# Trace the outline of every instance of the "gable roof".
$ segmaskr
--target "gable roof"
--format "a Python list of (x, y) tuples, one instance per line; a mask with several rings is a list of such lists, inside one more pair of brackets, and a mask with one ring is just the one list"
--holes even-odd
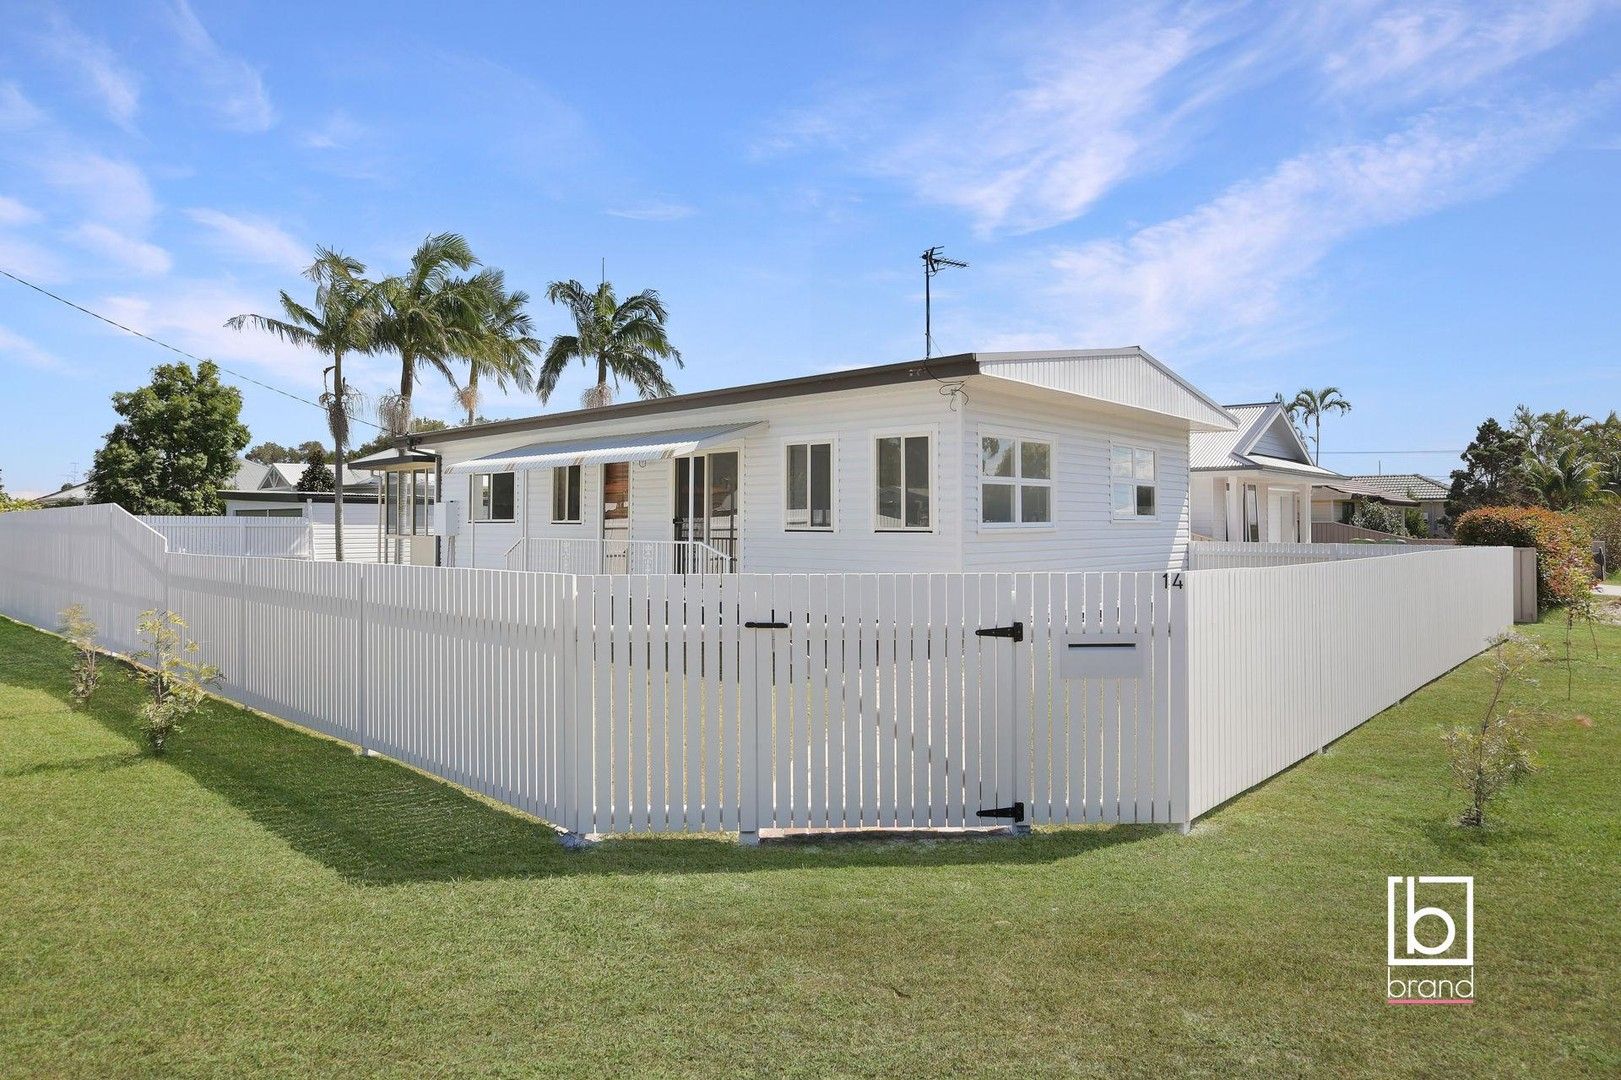
[(1434, 501), (1445, 500), (1451, 492), (1449, 486), (1423, 474), (1375, 474), (1371, 475), (1352, 475), (1345, 478), (1359, 488), (1375, 494), (1401, 498), (1414, 498), (1421, 501)]
[[(1312, 464), (1308, 450), (1288, 418), (1283, 403), (1275, 401), (1225, 406), (1226, 411), (1239, 422), (1234, 431), (1210, 432), (1195, 431), (1190, 436), (1190, 469), (1195, 470), (1268, 470), (1326, 479), (1339, 477), (1334, 471)], [(1281, 449), (1287, 457), (1265, 451)]]

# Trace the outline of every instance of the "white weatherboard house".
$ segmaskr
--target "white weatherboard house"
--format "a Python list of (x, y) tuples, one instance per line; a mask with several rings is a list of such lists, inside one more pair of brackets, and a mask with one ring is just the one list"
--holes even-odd
[(963, 354), (413, 435), (402, 448), (354, 464), (386, 471), (384, 527), (398, 559), (470, 567), (585, 572), (904, 572), (1011, 570), (1149, 570), (1182, 566), (1189, 537), (1189, 433), (1232, 431), (1236, 423), (1228, 412), (1140, 348), (1103, 350)]
[(1225, 411), (1237, 420), (1236, 429), (1192, 433), (1190, 444), (1192, 481), (1190, 494), (1191, 532), (1215, 540), (1278, 543), (1311, 542), (1312, 494), (1314, 485), (1338, 478), (1338, 473), (1313, 465), (1307, 448), (1289, 420), (1282, 401), (1225, 406)]

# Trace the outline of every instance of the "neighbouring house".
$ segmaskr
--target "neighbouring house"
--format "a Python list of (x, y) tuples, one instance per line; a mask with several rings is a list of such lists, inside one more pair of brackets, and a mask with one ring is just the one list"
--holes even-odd
[(75, 506), (88, 504), (91, 500), (91, 491), (88, 481), (72, 485), (65, 485), (57, 491), (45, 494), (30, 500), (32, 505), (43, 508)]
[(1291, 423), (1282, 401), (1224, 406), (1238, 423), (1233, 430), (1193, 432), (1190, 444), (1191, 472), (1190, 505), (1192, 534), (1220, 541), (1269, 542), (1311, 542), (1312, 487), (1339, 475), (1312, 463), (1308, 449)]
[[(297, 485), (307, 465), (303, 463), (274, 463), (269, 465), (243, 460), (228, 488), (220, 490), (227, 516), (254, 517), (300, 518), (330, 524), (334, 518), (333, 508), (335, 497), (333, 493), (298, 491)], [(380, 480), (374, 473), (345, 466), (343, 491), (346, 533), (349, 526), (376, 527), (379, 517)]]
[(1140, 348), (963, 354), (417, 434), (355, 465), (384, 473), (384, 530), (397, 560), (474, 567), (590, 572), (681, 572), (700, 559), (704, 568), (753, 572), (1157, 569), (1182, 566), (1189, 537), (1189, 435), (1235, 429), (1230, 413)]
[(1314, 494), (1313, 515), (1315, 521), (1349, 523), (1359, 500), (1381, 503), (1402, 510), (1414, 506), (1418, 506), (1425, 518), (1429, 537), (1447, 536), (1444, 524), (1449, 487), (1442, 482), (1420, 474), (1347, 475), (1334, 484), (1324, 485)]

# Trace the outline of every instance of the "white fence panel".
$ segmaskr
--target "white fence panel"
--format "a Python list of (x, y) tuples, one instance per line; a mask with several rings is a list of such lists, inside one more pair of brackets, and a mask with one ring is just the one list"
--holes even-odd
[(1196, 816), (1295, 763), (1483, 649), (1492, 636), (1513, 624), (1512, 551), (1506, 548), (1431, 548), (1397, 559), (1360, 559), (1259, 569), (1207, 570), (1187, 573), (1188, 753), (1191, 764), (1191, 811)]
[(266, 558), (309, 559), (312, 551), (310, 525), (301, 519), (188, 516), (142, 516), (138, 520), (161, 534), (168, 542), (168, 550), (176, 553), (244, 556)]
[[(383, 561), (381, 554), (384, 546), (377, 525), (345, 525), (343, 530), (344, 548), (344, 562), (375, 563)], [(336, 561), (336, 527), (330, 523), (311, 522), (307, 524), (310, 531), (311, 544), (309, 558), (319, 561)]]
[(1187, 568), (1193, 570), (1285, 566), (1414, 553), (1425, 550), (1425, 546), (1394, 544), (1363, 544), (1257, 543), (1222, 541), (1198, 541), (1189, 544)]

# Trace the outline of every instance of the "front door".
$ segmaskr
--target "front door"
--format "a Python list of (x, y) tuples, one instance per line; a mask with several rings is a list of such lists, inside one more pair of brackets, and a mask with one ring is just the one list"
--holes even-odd
[[(679, 543), (695, 541), (716, 549), (726, 556), (730, 568), (737, 566), (739, 455), (735, 450), (680, 458), (675, 459), (675, 510), (673, 539)], [(689, 572), (682, 560), (688, 556), (686, 552), (677, 550), (678, 572)]]
[(626, 462), (612, 462), (602, 465), (602, 572), (610, 574), (629, 574), (630, 504), (630, 464)]

